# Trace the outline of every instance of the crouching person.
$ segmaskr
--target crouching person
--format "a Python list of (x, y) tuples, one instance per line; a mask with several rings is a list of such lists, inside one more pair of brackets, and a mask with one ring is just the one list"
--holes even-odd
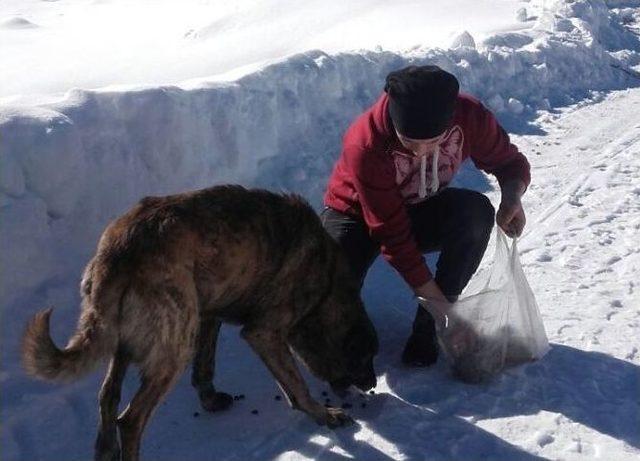
[[(525, 224), (525, 215), (520, 199), (530, 181), (529, 164), (490, 112), (474, 97), (460, 92), (456, 77), (436, 66), (410, 66), (387, 75), (384, 92), (374, 104), (354, 121), (344, 136), (342, 151), (328, 183), (322, 216), (323, 225), (343, 249), (361, 285), (369, 268), (379, 253), (398, 271), (417, 296), (429, 300), (428, 310), (418, 307), (410, 336), (403, 351), (402, 360), (406, 365), (427, 366), (437, 361), (438, 347), (435, 331), (447, 318), (447, 313), (476, 270), (486, 249), (494, 221), (510, 236), (520, 235)], [(447, 187), (463, 161), (469, 157), (481, 169), (496, 176), (501, 188), (501, 202), (494, 220), (494, 209), (486, 196), (471, 190)], [(441, 251), (434, 278), (426, 265), (423, 252)]]

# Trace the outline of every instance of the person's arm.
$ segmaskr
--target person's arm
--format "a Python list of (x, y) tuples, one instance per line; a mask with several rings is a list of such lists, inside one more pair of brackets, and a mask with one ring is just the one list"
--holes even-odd
[(525, 183), (521, 180), (516, 178), (501, 184), (501, 200), (499, 208), (496, 214), (496, 222), (504, 231), (510, 237), (516, 237), (521, 235), (526, 223), (526, 216), (521, 202), (521, 198), (526, 189)]
[(383, 153), (367, 150), (358, 146), (345, 146), (344, 154), (353, 177), (353, 181), (361, 208), (363, 217), (373, 239), (379, 243), (382, 255), (399, 273), (410, 287), (414, 290), (432, 280), (432, 276), (412, 233), (411, 224), (404, 201), (395, 182), (395, 169), (391, 160), (385, 158)]
[(436, 324), (441, 326), (447, 324), (447, 316), (452, 306), (450, 302), (443, 293), (433, 278), (426, 283), (414, 289), (414, 291), (420, 302), (429, 312), (434, 317)]
[(510, 140), (508, 135), (500, 125), (492, 113), (478, 102), (470, 108), (472, 112), (471, 122), (473, 126), (471, 144), (471, 158), (478, 167), (496, 176), (501, 189), (501, 201), (496, 217), (496, 223), (511, 237), (520, 236), (523, 230), (526, 222), (525, 213), (521, 203), (521, 198), (530, 182), (530, 167), (526, 158)]

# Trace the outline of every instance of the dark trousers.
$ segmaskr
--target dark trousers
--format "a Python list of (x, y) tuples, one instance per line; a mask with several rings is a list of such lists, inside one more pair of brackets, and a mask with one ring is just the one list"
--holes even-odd
[[(494, 223), (494, 209), (488, 198), (481, 193), (464, 189), (448, 188), (419, 204), (407, 206), (414, 236), (421, 251), (425, 252), (440, 251), (435, 279), (442, 292), (452, 301), (458, 297), (476, 270), (485, 252)], [(368, 270), (379, 253), (379, 245), (370, 237), (368, 229), (362, 218), (345, 214), (331, 208), (325, 208), (320, 216), (324, 227), (343, 249), (355, 274), (362, 284)]]

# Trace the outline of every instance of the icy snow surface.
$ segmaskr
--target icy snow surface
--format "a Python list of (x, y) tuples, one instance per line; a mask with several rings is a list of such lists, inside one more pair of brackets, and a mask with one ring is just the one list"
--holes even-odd
[[(0, 296), (2, 300), (0, 395), (0, 455), (3, 460), (90, 459), (96, 421), (96, 398), (101, 372), (66, 387), (37, 383), (23, 376), (16, 351), (26, 318), (45, 306), (54, 305), (53, 336), (62, 345), (74, 326), (78, 310), (77, 282), (105, 224), (145, 195), (165, 194), (228, 181), (301, 192), (317, 207), (347, 123), (378, 96), (387, 71), (411, 63), (435, 62), (458, 75), (464, 87), (494, 108), (532, 164), (533, 182), (523, 200), (530, 220), (520, 246), (523, 264), (539, 303), (553, 349), (541, 362), (511, 370), (490, 384), (475, 387), (453, 381), (442, 364), (420, 372), (399, 367), (399, 356), (415, 306), (402, 282), (387, 265), (377, 262), (367, 281), (363, 296), (381, 339), (381, 352), (376, 362), (380, 384), (363, 409), (352, 396), (357, 427), (333, 432), (315, 426), (308, 418), (273, 399), (278, 392), (273, 379), (232, 328), (222, 328), (216, 383), (221, 390), (248, 396), (224, 414), (192, 416), (200, 407), (185, 375), (150, 422), (143, 445), (144, 459), (328, 459), (640, 459), (639, 254), (637, 243), (640, 225), (640, 91), (637, 87), (639, 1), (526, 1), (527, 22), (515, 24), (523, 3), (502, 1), (491, 24), (454, 37), (449, 43), (457, 47), (400, 49), (420, 40), (414, 25), (392, 35), (382, 50), (330, 54), (314, 50), (248, 71), (207, 78), (212, 73), (306, 49), (320, 39), (313, 18), (333, 23), (339, 12), (360, 10), (361, 30), (391, 14), (386, 3), (347, 2), (324, 11), (321, 3), (309, 2), (309, 15), (294, 15), (291, 2), (280, 2), (283, 21), (300, 21), (300, 32), (273, 44), (267, 12), (249, 8), (254, 2), (237, 3), (252, 12), (248, 18), (225, 9), (219, 32), (205, 2), (172, 18), (168, 4), (142, 9), (143, 2), (2, 2), (0, 12), (0, 44), (3, 102), (0, 106)], [(218, 69), (216, 59), (186, 62), (183, 74), (160, 71), (135, 78), (135, 68), (120, 81), (97, 69), (95, 84), (131, 84), (89, 91), (75, 88), (59, 98), (51, 93), (67, 90), (64, 66), (71, 66), (82, 77), (74, 85), (91, 86), (90, 64), (112, 63), (97, 42), (87, 47), (87, 62), (43, 52), (29, 41), (7, 34), (39, 34), (42, 27), (52, 27), (51, 44), (65, 44), (77, 30), (96, 28), (102, 7), (115, 14), (128, 7), (120, 37), (115, 28), (111, 39), (144, 48), (150, 41), (161, 45), (162, 31), (145, 27), (144, 11), (162, 16), (172, 34), (198, 19), (190, 40), (205, 41), (245, 28), (250, 38), (260, 38), (259, 57), (244, 61), (242, 48)], [(61, 64), (37, 78), (17, 73), (23, 89), (4, 90), (8, 72), (18, 72), (20, 65), (4, 66), (4, 57), (18, 59), (9, 49), (22, 49), (24, 60), (41, 53), (43, 64)], [(494, 182), (468, 167), (457, 178), (458, 184), (486, 192), (497, 207), (499, 196)], [(373, 49), (380, 35), (369, 31), (357, 45)], [(443, 15), (441, 39), (460, 27)], [(399, 2), (404, 19), (415, 14), (416, 2)], [(133, 373), (125, 384), (124, 402), (136, 388)], [(178, 85), (155, 87), (148, 84), (189, 79)], [(326, 387), (309, 377), (316, 397)], [(482, 2), (464, 3), (471, 17)], [(43, 103), (42, 92), (54, 96), (56, 102)], [(438, 2), (437, 11), (446, 11), (450, 2)], [(509, 31), (490, 34), (504, 26)]]

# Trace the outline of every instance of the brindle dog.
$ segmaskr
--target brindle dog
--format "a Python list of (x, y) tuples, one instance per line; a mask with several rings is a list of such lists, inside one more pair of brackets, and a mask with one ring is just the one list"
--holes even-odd
[[(337, 245), (324, 230), (315, 212), (302, 198), (233, 186), (221, 186), (178, 195), (147, 198), (108, 226), (98, 244), (97, 252), (86, 268), (81, 284), (82, 309), (76, 332), (62, 351), (52, 342), (49, 332), (50, 309), (38, 313), (28, 324), (23, 341), (23, 363), (28, 373), (47, 380), (73, 379), (90, 370), (101, 358), (111, 358), (99, 396), (100, 419), (94, 457), (99, 460), (137, 460), (141, 435), (152, 412), (193, 357), (192, 382), (205, 409), (215, 412), (232, 404), (231, 395), (216, 391), (213, 384), (215, 344), (221, 321), (242, 325), (241, 335), (259, 355), (282, 388), (293, 408), (306, 412), (318, 423), (336, 427), (352, 421), (342, 409), (323, 406), (312, 398), (291, 354), (293, 350), (315, 375), (329, 382), (337, 392), (353, 385), (365, 391), (376, 385), (373, 360), (378, 348), (376, 333), (359, 297), (359, 287)], [(141, 386), (126, 409), (117, 416), (121, 387), (128, 365), (137, 363), (141, 372)]]

